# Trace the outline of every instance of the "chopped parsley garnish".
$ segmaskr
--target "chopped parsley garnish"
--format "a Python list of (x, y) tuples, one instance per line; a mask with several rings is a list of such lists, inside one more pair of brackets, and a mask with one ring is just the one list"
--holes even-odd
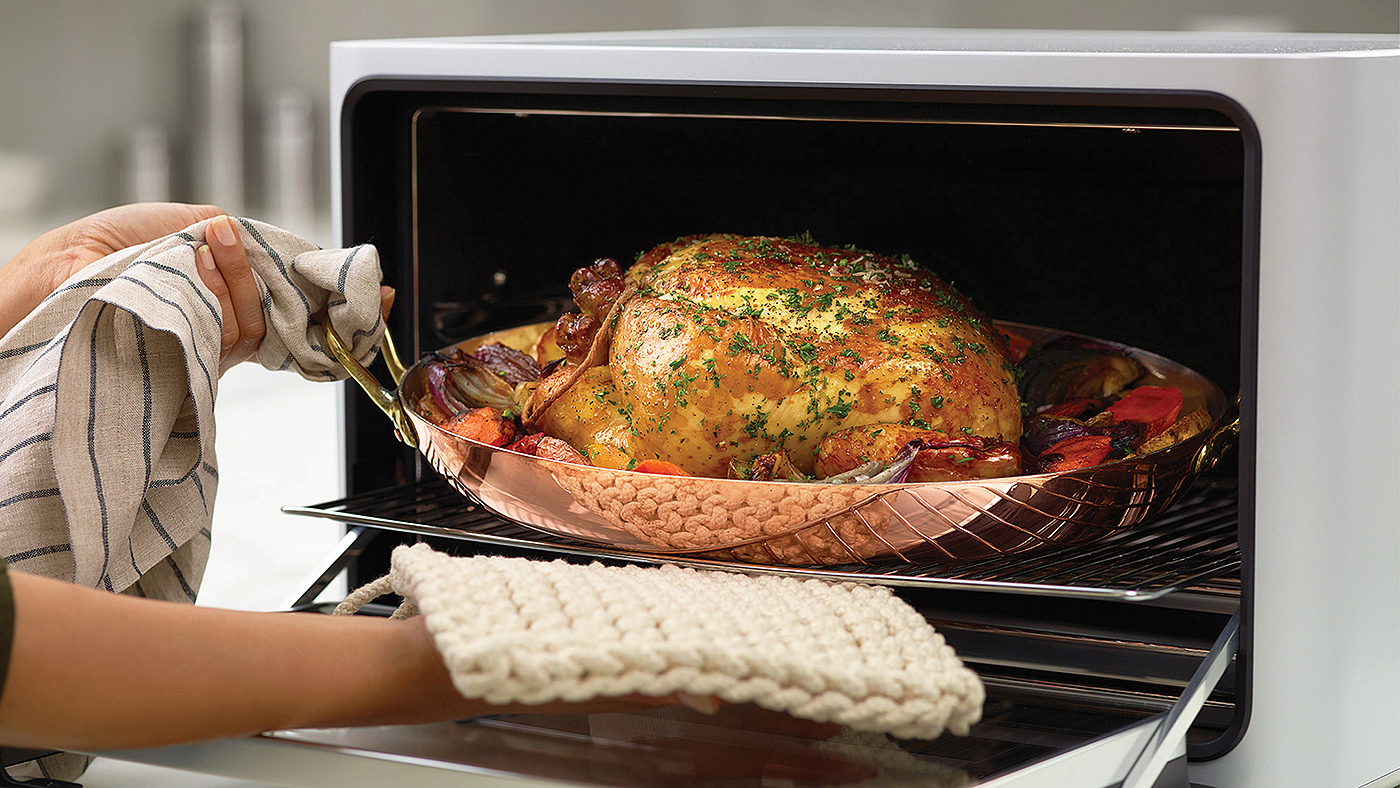
[(729, 350), (731, 354), (746, 353), (754, 353), (758, 352), (758, 348), (754, 346), (747, 336), (744, 334), (736, 332), (731, 338), (729, 346)]
[(851, 403), (839, 402), (827, 408), (826, 414), (834, 416), (839, 419), (843, 419), (848, 416), (852, 408)]

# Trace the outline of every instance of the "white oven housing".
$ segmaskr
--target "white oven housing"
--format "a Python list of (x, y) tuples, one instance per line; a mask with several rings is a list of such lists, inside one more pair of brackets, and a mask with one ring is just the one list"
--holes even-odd
[(1237, 105), (1259, 139), (1257, 321), (1241, 330), (1256, 337), (1257, 398), (1243, 403), (1243, 454), (1253, 463), (1254, 523), (1242, 593), (1247, 600), (1240, 649), (1250, 655), (1248, 721), (1240, 743), (1217, 760), (1191, 764), (1191, 781), (1215, 786), (1358, 786), (1400, 778), (1400, 39), (1394, 36), (1268, 36), (863, 29), (743, 29), (344, 42), (333, 45), (331, 59), (332, 181), (337, 239), (342, 235), (341, 106), (357, 84), (369, 79), (456, 79), (816, 86), (899, 86), (1026, 90), (1199, 92), (1217, 95)]
[[(333, 205), (337, 243), (375, 242), (405, 257), (404, 220), (421, 174), (401, 143), (376, 145), (385, 135), (355, 136), (348, 121), (369, 84), (383, 94), (434, 92), (435, 86), (494, 84), (543, 95), (588, 92), (610, 99), (628, 91), (684, 101), (708, 93), (762, 97), (900, 91), (946, 97), (1012, 95), (1021, 111), (1036, 100), (1091, 96), (1096, 111), (1123, 94), (1151, 110), (1155, 97), (1224, 114), (1245, 145), (1243, 216), (1231, 215), (1228, 255), (1203, 255), (1197, 276), (1232, 256), (1244, 264), (1228, 273), (1242, 293), (1237, 336), (1240, 403), (1238, 506), (1238, 596), (1191, 595), (1164, 608), (1231, 620), (1208, 654), (1197, 638), (1181, 649), (1195, 669), (1157, 674), (1186, 700), (1050, 755), (1024, 760), (978, 784), (997, 788), (1329, 786), (1383, 788), (1400, 785), (1400, 36), (1232, 35), (801, 28), (771, 28), (345, 42), (332, 44), (330, 86)], [(500, 786), (581, 784), (599, 752), (550, 743), (550, 757), (518, 756), (502, 765), (500, 729), (448, 725), (276, 732), (250, 738), (104, 755), (275, 784), (342, 788), (347, 785)], [(342, 446), (349, 492), (397, 488), (402, 480), (378, 470), (359, 480), (356, 458), (399, 451), (377, 415), (373, 433), (360, 429), (355, 406), (347, 406)], [(1231, 724), (1223, 737), (1196, 747), (1203, 760), (1187, 763), (1183, 729), (1206, 698), (1192, 688), (1213, 686), (1233, 657)], [(374, 547), (362, 519), (292, 608), (308, 603), (355, 557)], [(367, 163), (388, 174), (392, 189), (371, 177), (350, 188)], [(463, 218), (454, 204), (438, 212), (435, 233)], [(353, 212), (367, 205), (382, 222), (366, 232)], [(1161, 311), (1184, 305), (1180, 290), (1151, 302)], [(1108, 116), (1100, 113), (1094, 129), (1135, 133)], [(1055, 127), (1055, 110), (1046, 110), (1034, 124), (1009, 123)], [(1045, 641), (1012, 637), (1013, 645), (1032, 651)], [(567, 767), (527, 773), (534, 760)], [(1158, 322), (1181, 334), (1184, 317)], [(1186, 311), (1191, 320), (1211, 325), (1210, 314)], [(1182, 164), (1178, 149), (1157, 172)], [(1153, 320), (1150, 309), (1127, 320)], [(1164, 656), (1151, 648), (1132, 658)]]

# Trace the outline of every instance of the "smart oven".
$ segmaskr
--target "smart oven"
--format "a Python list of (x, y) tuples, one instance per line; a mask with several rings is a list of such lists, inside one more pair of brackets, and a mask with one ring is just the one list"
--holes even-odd
[[(1257, 36), (848, 29), (749, 29), (335, 43), (332, 49), (333, 189), (337, 243), (376, 243), (398, 300), (389, 324), (406, 359), (496, 328), (554, 319), (569, 308), (569, 273), (603, 256), (623, 260), (675, 236), (712, 232), (811, 237), (912, 257), (954, 283), (994, 317), (1073, 331), (1156, 352), (1205, 374), (1238, 401), (1237, 446), (1167, 514), (1104, 543), (959, 563), (748, 568), (891, 585), (928, 616), (989, 687), (984, 718), (970, 736), (837, 749), (755, 710), (637, 720), (505, 718), (399, 733), (340, 731), (282, 737), (456, 776), (612, 785), (835, 784), (882, 778), (893, 784), (1359, 786), (1400, 777), (1400, 431), (1400, 229), (1400, 44), (1394, 36)], [(347, 568), (352, 587), (384, 573), (392, 545), (423, 538), (448, 551), (646, 562), (661, 560), (549, 535), (501, 520), (444, 484), (356, 388), (345, 393), (345, 500), (305, 509), (347, 523), (346, 549), (326, 569)]]

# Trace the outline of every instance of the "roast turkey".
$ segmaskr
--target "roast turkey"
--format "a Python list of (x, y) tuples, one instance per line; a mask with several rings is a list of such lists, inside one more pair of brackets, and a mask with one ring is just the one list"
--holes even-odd
[[(869, 460), (888, 460), (901, 446), (877, 439), (884, 425), (904, 438), (922, 438), (929, 447), (1015, 446), (1021, 437), (1022, 411), (1007, 341), (971, 303), (948, 284), (910, 260), (782, 238), (712, 235), (683, 238), (648, 251), (627, 270), (608, 260), (577, 272), (571, 284), (581, 311), (561, 319), (554, 337), (567, 359), (542, 380), (526, 407), (526, 423), (579, 448), (594, 464), (623, 469), (648, 459), (665, 460), (696, 476), (724, 477), (757, 457), (781, 453), (800, 473), (820, 478)], [(1009, 475), (1020, 469), (997, 462), (966, 462), (966, 476)]]

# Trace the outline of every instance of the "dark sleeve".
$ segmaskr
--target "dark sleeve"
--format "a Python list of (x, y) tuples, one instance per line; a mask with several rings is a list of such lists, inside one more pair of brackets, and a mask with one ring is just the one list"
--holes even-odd
[(12, 643), (14, 620), (14, 607), (12, 593), (4, 559), (0, 557), (0, 696), (2, 696), (7, 675)]

